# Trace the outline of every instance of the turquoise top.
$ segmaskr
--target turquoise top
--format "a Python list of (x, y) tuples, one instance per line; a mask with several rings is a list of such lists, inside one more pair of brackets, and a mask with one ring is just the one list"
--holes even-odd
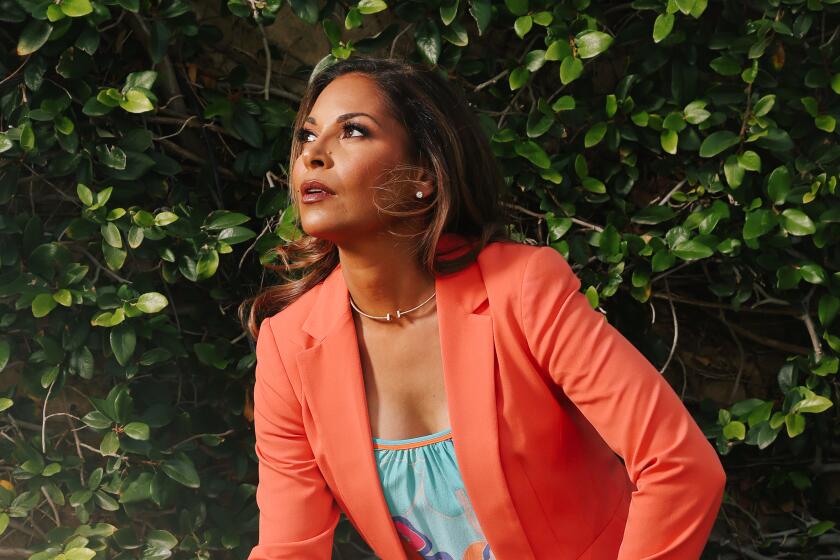
[(409, 560), (495, 560), (491, 552), (471, 505), (458, 467), (450, 428), (440, 432), (414, 438), (395, 440), (372, 438), (377, 467), (385, 498)]

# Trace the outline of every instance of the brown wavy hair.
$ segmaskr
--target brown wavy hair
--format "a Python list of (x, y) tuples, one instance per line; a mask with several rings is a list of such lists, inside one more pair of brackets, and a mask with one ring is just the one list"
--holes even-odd
[[(394, 178), (377, 187), (390, 201), (386, 206), (378, 206), (381, 213), (407, 219), (401, 223), (414, 225), (418, 263), (432, 274), (445, 274), (458, 271), (472, 263), (484, 246), (493, 241), (511, 241), (506, 226), (506, 217), (500, 198), (504, 189), (504, 179), (487, 137), (459, 88), (441, 75), (442, 70), (395, 59), (352, 56), (347, 59), (335, 62), (313, 75), (303, 95), (293, 127), (294, 132), (302, 126), (318, 96), (330, 82), (339, 76), (353, 72), (364, 74), (375, 82), (388, 109), (410, 134), (418, 166), (408, 161), (394, 170)], [(256, 339), (260, 322), (283, 309), (326, 278), (339, 262), (337, 247), (330, 241), (304, 234), (301, 238), (276, 247), (272, 251), (276, 264), (264, 265), (278, 273), (282, 282), (264, 289), (239, 305), (239, 318), (246, 330)], [(418, 200), (398, 183), (412, 182), (399, 172), (418, 169), (431, 175), (436, 188), (430, 197)], [(458, 257), (442, 259), (446, 254), (436, 251), (439, 238), (446, 232), (464, 236), (468, 243), (467, 251), (460, 250)], [(288, 174), (302, 150), (301, 142), (293, 135)], [(289, 185), (292, 204), (297, 205), (297, 194), (294, 185)]]

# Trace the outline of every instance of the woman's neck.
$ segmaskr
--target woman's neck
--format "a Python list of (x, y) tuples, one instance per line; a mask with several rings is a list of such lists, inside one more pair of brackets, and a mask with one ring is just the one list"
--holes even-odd
[(388, 313), (394, 316), (397, 309), (406, 310), (418, 305), (429, 297), (435, 289), (434, 277), (422, 268), (411, 250), (413, 241), (409, 239), (404, 240), (391, 237), (383, 237), (357, 244), (350, 248), (346, 246), (339, 246), (339, 257), (345, 282), (355, 305), (369, 315), (382, 316)]

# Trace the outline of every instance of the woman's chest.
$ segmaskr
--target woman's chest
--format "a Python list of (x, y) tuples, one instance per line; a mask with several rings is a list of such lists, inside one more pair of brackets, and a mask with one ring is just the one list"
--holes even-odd
[(359, 352), (371, 429), (373, 437), (388, 439), (405, 439), (442, 431), (450, 427), (444, 378), (442, 357), (437, 326), (430, 324), (409, 332), (384, 335), (361, 331), (359, 338)]

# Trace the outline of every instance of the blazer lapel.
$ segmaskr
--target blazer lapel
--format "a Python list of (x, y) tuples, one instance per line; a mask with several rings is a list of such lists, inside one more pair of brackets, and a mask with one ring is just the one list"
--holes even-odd
[[(495, 382), (496, 365), (491, 317), (486, 307), (487, 295), (478, 264), (474, 263), (462, 271), (435, 278), (437, 308), (445, 387), (456, 458), (473, 508), (496, 559), (533, 558), (507, 488), (499, 451)], [(324, 281), (303, 327), (317, 342), (296, 356), (304, 393), (317, 427), (317, 443), (326, 458), (348, 513), (369, 545), (386, 560), (407, 558), (384, 497), (376, 466), (357, 336), (340, 263)], [(438, 250), (450, 247), (461, 238), (447, 233), (441, 240)]]

